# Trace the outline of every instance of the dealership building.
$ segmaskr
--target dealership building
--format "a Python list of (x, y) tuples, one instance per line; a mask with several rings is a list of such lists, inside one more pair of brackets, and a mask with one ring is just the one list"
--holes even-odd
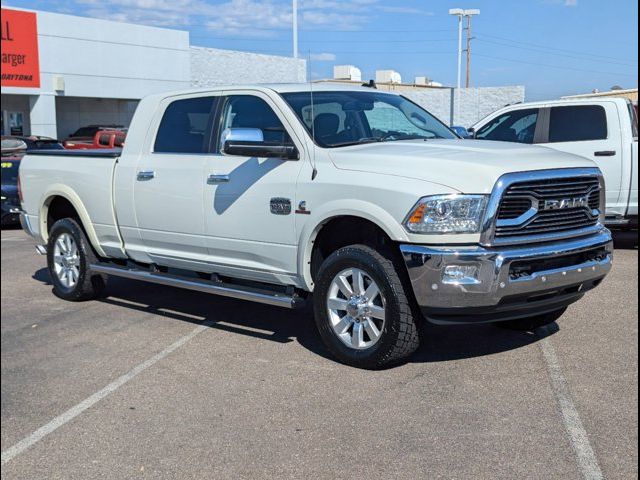
[(3, 135), (42, 135), (63, 139), (81, 126), (93, 124), (111, 124), (128, 125), (139, 99), (149, 94), (164, 91), (233, 83), (306, 82), (306, 62), (300, 59), (190, 46), (189, 32), (38, 11), (2, 8), (2, 70), (1, 99)]

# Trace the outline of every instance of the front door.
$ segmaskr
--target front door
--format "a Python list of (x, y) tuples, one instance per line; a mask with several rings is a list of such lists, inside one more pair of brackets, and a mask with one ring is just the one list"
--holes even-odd
[(156, 137), (148, 152), (141, 153), (135, 174), (134, 199), (137, 224), (142, 243), (151, 261), (163, 265), (197, 270), (200, 264), (206, 262), (207, 248), (204, 238), (205, 232), (203, 205), (206, 180), (205, 173), (206, 159), (210, 144), (212, 127), (219, 96), (167, 99), (163, 105), (165, 109), (159, 124)]
[(217, 266), (216, 272), (232, 275), (245, 276), (247, 269), (252, 271), (251, 278), (263, 278), (266, 282), (272, 274), (290, 275), (296, 271), (297, 243), (295, 232), (296, 184), (304, 156), (301, 142), (288, 132), (293, 131), (275, 103), (266, 95), (255, 91), (239, 91), (226, 97), (220, 109), (219, 133), (228, 128), (257, 128), (262, 130), (266, 141), (294, 142), (301, 154), (301, 160), (296, 161), (273, 158), (227, 156), (218, 153), (206, 159), (206, 173), (209, 181), (205, 188), (204, 205), (206, 240), (210, 261)]

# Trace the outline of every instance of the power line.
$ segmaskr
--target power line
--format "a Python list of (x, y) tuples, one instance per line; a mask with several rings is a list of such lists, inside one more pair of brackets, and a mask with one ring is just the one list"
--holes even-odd
[(525, 64), (536, 66), (540, 66), (549, 68), (553, 68), (563, 70), (577, 71), (591, 73), (610, 75), (625, 76), (636, 77), (636, 74), (630, 74), (611, 72), (592, 70), (563, 66), (531, 62), (515, 59), (506, 58), (502, 57), (498, 57), (476, 53), (475, 55), (481, 57), (504, 61)]
[(549, 55), (559, 56), (563, 57), (576, 59), (586, 61), (605, 63), (624, 66), (629, 66), (633, 67), (635, 65), (618, 61), (614, 61), (610, 60), (582, 57), (574, 55), (549, 51), (548, 50), (536, 47), (529, 47), (513, 45), (510, 45), (506, 43), (489, 40), (479, 37), (478, 40), (484, 43), (488, 43), (496, 45), (504, 46), (511, 48), (519, 49), (537, 52), (542, 53)]
[(481, 31), (481, 35), (485, 37), (493, 38), (509, 42), (515, 44), (535, 47), (543, 49), (548, 52), (550, 50), (575, 54), (586, 56), (608, 59), (615, 60), (624, 61), (627, 59), (623, 59), (609, 56), (594, 54), (586, 52), (575, 50), (559, 48), (546, 45), (539, 44), (528, 42), (519, 41), (508, 38), (490, 34), (482, 33)]

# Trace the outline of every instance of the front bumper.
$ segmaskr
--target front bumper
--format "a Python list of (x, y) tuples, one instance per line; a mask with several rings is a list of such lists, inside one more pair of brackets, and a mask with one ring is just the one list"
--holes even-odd
[[(416, 299), (427, 319), (435, 323), (466, 323), (499, 321), (536, 315), (560, 309), (580, 299), (584, 293), (598, 285), (611, 269), (613, 254), (613, 243), (611, 234), (605, 227), (596, 234), (586, 237), (540, 245), (494, 248), (472, 247), (436, 247), (416, 245), (401, 245), (400, 249), (406, 264)], [(461, 266), (475, 268), (475, 277), (452, 282), (446, 275), (444, 270), (448, 267)]]

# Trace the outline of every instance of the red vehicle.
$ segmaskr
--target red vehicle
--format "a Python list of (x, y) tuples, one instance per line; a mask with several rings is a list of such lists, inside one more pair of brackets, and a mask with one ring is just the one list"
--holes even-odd
[(100, 130), (95, 133), (92, 139), (84, 140), (80, 140), (66, 139), (63, 143), (65, 149), (104, 149), (123, 148), (126, 136), (126, 132), (121, 130)]

